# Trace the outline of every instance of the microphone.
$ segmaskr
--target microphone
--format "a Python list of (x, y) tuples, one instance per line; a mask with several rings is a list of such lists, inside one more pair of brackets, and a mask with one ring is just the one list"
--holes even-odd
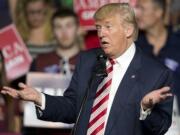
[(97, 59), (98, 62), (96, 67), (95, 74), (97, 77), (104, 77), (102, 78), (107, 77), (106, 66), (107, 57), (103, 51), (99, 51), (101, 52), (98, 52)]

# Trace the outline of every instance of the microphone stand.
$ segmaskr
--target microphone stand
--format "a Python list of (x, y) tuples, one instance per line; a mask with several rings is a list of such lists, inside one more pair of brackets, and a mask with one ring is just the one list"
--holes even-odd
[(78, 114), (76, 121), (72, 130), (71, 135), (76, 135), (77, 127), (80, 119), (81, 113), (82, 113), (88, 98), (90, 91), (91, 86), (94, 79), (94, 77), (102, 77), (103, 78), (107, 76), (107, 73), (102, 70), (99, 70), (102, 72), (97, 73), (93, 73), (93, 74), (90, 79), (88, 85), (87, 89), (86, 87), (86, 92), (81, 104), (79, 113)]
[(76, 135), (78, 124), (82, 113), (88, 98), (90, 91), (91, 86), (94, 79), (94, 77), (101, 77), (103, 78), (107, 76), (106, 67), (106, 57), (102, 54), (98, 54), (98, 57), (97, 58), (99, 62), (99, 65), (97, 65), (95, 72), (94, 72), (89, 81), (88, 86), (86, 89), (86, 92), (84, 97), (81, 103), (80, 109), (75, 123), (71, 133), (71, 135)]
[(72, 130), (71, 135), (76, 135), (77, 128), (80, 118), (82, 112), (84, 108), (88, 98), (90, 91), (90, 90), (92, 83), (93, 80), (96, 75), (94, 72), (90, 79), (88, 85), (87, 89), (86, 87), (86, 92), (81, 104), (79, 113), (78, 114), (76, 121)]

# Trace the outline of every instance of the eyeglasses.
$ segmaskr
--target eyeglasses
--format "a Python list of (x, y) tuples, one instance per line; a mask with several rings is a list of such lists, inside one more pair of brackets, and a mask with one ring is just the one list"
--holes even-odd
[(46, 14), (46, 10), (44, 9), (30, 9), (32, 10), (27, 10), (27, 15), (32, 15), (30, 16), (35, 15), (45, 15)]

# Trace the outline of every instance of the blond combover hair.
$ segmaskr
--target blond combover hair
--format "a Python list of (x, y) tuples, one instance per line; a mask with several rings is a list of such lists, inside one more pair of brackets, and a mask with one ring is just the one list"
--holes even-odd
[(101, 20), (112, 16), (116, 14), (119, 14), (120, 15), (120, 19), (124, 22), (123, 23), (130, 25), (133, 25), (134, 29), (133, 36), (134, 42), (137, 39), (138, 35), (138, 28), (136, 20), (134, 11), (131, 6), (127, 3), (109, 3), (111, 4), (107, 4), (103, 6), (96, 11), (94, 15), (94, 19), (97, 20)]

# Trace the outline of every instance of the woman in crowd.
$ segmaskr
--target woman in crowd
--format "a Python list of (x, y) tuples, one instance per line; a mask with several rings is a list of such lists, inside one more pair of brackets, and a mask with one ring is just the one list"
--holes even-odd
[(53, 10), (51, 7), (51, 1), (43, 0), (17, 0), (16, 6), (15, 17), (15, 23), (17, 27), (17, 28), (26, 44), (33, 58), (42, 53), (46, 53), (53, 50), (54, 48), (54, 46), (52, 44), (53, 39), (50, 24), (50, 18), (53, 11)]

